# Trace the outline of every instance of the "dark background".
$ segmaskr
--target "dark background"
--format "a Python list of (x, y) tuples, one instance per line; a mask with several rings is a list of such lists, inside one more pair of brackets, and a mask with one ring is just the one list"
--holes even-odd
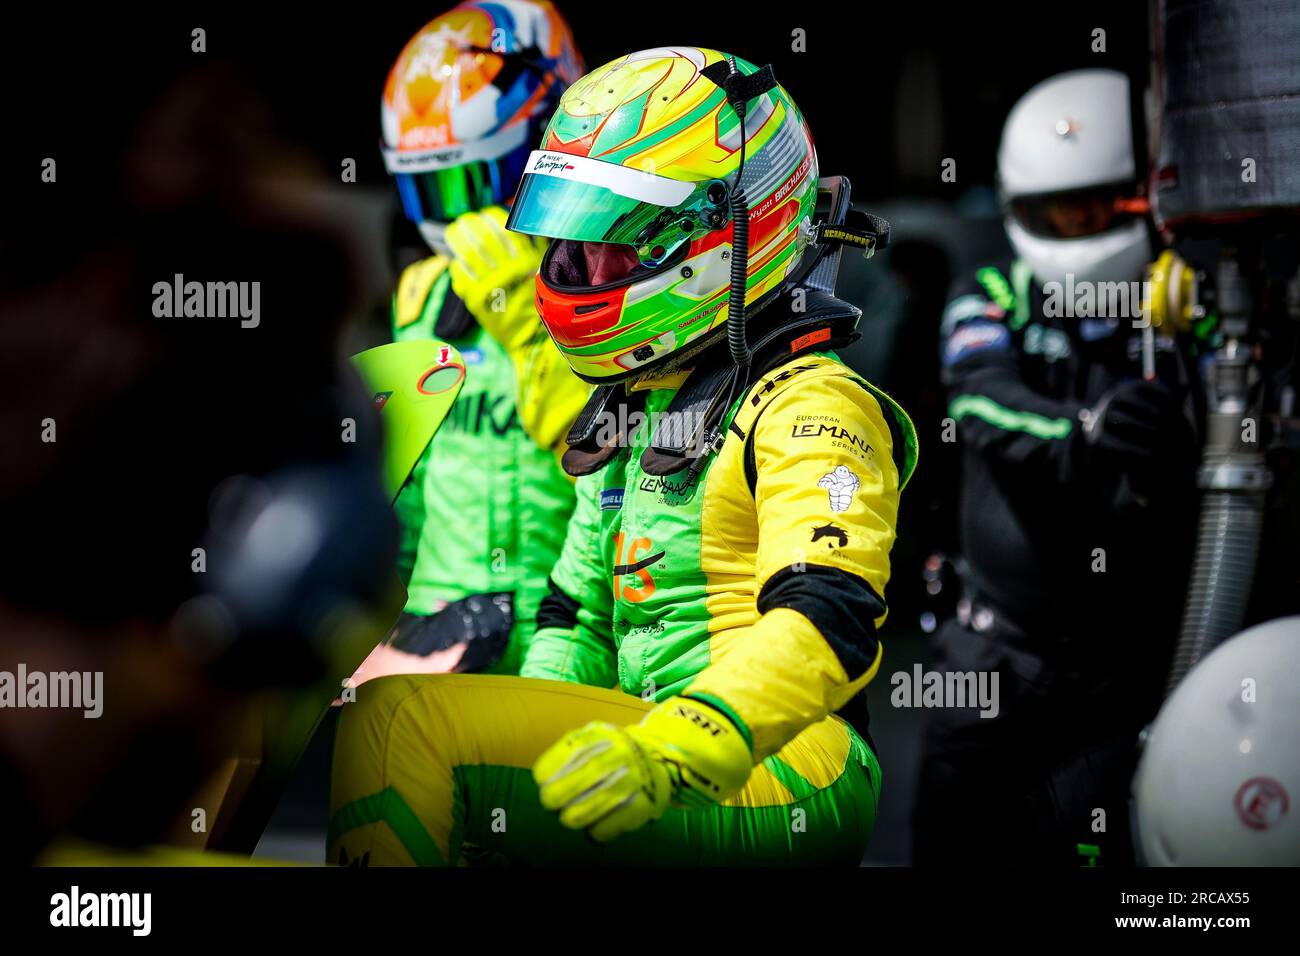
[[(676, 43), (709, 46), (770, 64), (809, 120), (824, 168), (850, 175), (864, 197), (908, 193), (952, 198), (952, 185), (939, 182), (940, 158), (958, 159), (958, 184), (991, 183), (1000, 124), (1011, 104), (1034, 82), (1065, 69), (1100, 65), (1140, 72), (1146, 57), (1146, 5), (1138, 0), (1065, 5), (1021, 2), (968, 4), (922, 2), (889, 4), (811, 2), (773, 7), (753, 3), (687, 2), (650, 5), (574, 0), (561, 3), (589, 69), (631, 50)], [(93, 169), (111, 153), (147, 103), (201, 61), (232, 63), (269, 105), (279, 131), (333, 170), (344, 155), (357, 158), (361, 181), (377, 185), (386, 179), (378, 152), (378, 108), (383, 79), (403, 44), (442, 8), (441, 4), (284, 5), (187, 4), (184, 10), (107, 6), (87, 11), (54, 4), (29, 5), (1, 38), (10, 157), (23, 166), (34, 158), (58, 153), (65, 161)], [(190, 53), (190, 30), (207, 30), (207, 54)], [(1106, 30), (1106, 53), (1092, 53), (1092, 30)], [(807, 53), (791, 52), (792, 31), (805, 30)]]

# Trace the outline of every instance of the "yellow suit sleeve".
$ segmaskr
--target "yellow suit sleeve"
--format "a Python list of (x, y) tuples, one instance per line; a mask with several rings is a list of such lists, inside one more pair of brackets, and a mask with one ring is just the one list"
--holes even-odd
[(890, 430), (877, 400), (849, 376), (837, 373), (796, 382), (772, 398), (753, 427), (756, 506), (759, 534), (756, 568), (759, 619), (690, 685), (685, 695), (716, 703), (749, 730), (756, 762), (775, 752), (806, 727), (841, 707), (875, 675), (883, 652), (875, 631), (885, 618), (884, 590), (889, 576), (889, 552), (894, 542), (900, 489)]
[(555, 346), (531, 303), (527, 311), (506, 328), (499, 328), (506, 323), (490, 321), (483, 323), (485, 328), (505, 349), (510, 357), (515, 371), (519, 420), (526, 432), (541, 447), (551, 449), (561, 456), (566, 448), (564, 438), (588, 399), (590, 387), (573, 373), (567, 361)]
[(447, 228), (446, 239), (454, 254), (449, 267), (453, 289), (488, 334), (499, 343), (510, 358), (515, 371), (518, 413), (521, 426), (538, 445), (563, 455), (565, 434), (587, 400), (589, 387), (577, 378), (551, 339), (536, 310), (535, 277), (545, 249), (545, 241), (505, 230), (506, 210), (490, 206), (479, 212), (464, 214)]

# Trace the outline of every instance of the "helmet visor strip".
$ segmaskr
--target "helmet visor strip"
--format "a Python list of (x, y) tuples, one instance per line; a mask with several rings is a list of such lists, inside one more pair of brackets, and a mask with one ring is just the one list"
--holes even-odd
[(1009, 208), (1013, 217), (1031, 234), (1047, 239), (1069, 239), (1093, 236), (1129, 222), (1135, 214), (1130, 207), (1136, 188), (1131, 182), (1059, 192), (1017, 197), (1009, 201)]
[(535, 151), (530, 157), (507, 227), (515, 231), (555, 239), (628, 245), (634, 247), (641, 266), (652, 268), (660, 265), (685, 243), (723, 225), (727, 220), (727, 186), (720, 180), (684, 182), (598, 160), (545, 151)]
[(414, 222), (432, 221), (449, 222), (467, 212), (505, 201), (512, 195), (528, 154), (529, 124), (516, 123), (480, 140), (421, 150), (400, 150), (380, 145), (386, 170), (394, 177), (405, 215)]
[(503, 203), (509, 198), (520, 174), (523, 156), (519, 151), (493, 160), (472, 161), (456, 167), (419, 173), (396, 173), (394, 177), (406, 217), (416, 222), (427, 221), (450, 222), (467, 212), (476, 211), (490, 205)]

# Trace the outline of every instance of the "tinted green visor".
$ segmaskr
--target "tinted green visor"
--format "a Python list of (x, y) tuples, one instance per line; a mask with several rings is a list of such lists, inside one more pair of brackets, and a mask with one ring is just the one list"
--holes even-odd
[(532, 152), (506, 226), (513, 231), (554, 239), (623, 244), (635, 247), (642, 266), (657, 267), (685, 242), (726, 225), (728, 188), (722, 180), (684, 182), (589, 158), (545, 151)]

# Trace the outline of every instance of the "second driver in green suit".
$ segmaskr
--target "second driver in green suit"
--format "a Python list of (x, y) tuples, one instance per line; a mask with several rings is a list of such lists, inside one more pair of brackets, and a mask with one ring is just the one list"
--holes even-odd
[(481, 4), (463, 3), (427, 24), (407, 43), (388, 76), (382, 103), (383, 154), (404, 208), (435, 254), (404, 269), (393, 300), (394, 339), (437, 338), (454, 346), (464, 361), (465, 385), (443, 428), (421, 458), (396, 504), (403, 531), (402, 571), (410, 597), (397, 627), (358, 672), (355, 683), (393, 672), (470, 671), (517, 673), (573, 504), (573, 485), (558, 464), (565, 432), (586, 398), (587, 388), (572, 374), (544, 331), (533, 303), (533, 279), (546, 244), (505, 231), (503, 205), (514, 195), (528, 151), (563, 90), (582, 71), (569, 29), (551, 3)]

